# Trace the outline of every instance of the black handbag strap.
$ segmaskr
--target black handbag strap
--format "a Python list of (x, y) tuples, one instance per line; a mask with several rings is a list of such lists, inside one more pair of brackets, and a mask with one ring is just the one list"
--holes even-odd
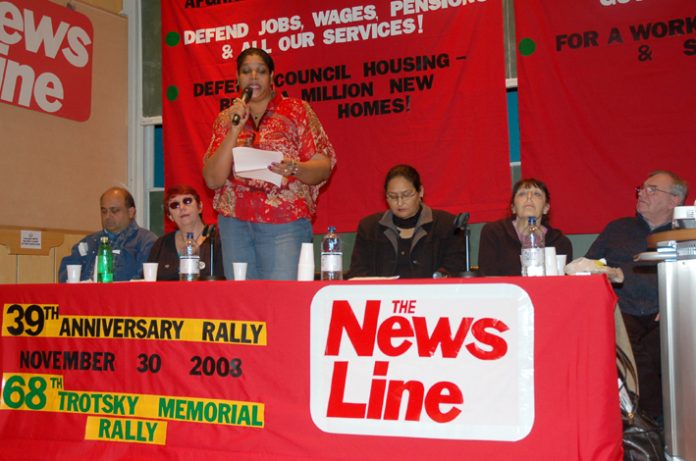
[[(636, 370), (625, 352), (621, 348), (617, 347), (616, 348), (617, 363), (621, 366), (617, 366), (617, 368), (621, 384), (619, 391), (621, 393), (624, 388), (631, 401), (632, 411), (627, 415), (631, 420), (638, 411), (639, 391), (639, 387)], [(627, 374), (631, 377), (636, 385), (635, 391), (630, 389), (628, 385)], [(624, 409), (622, 404), (622, 411)]]
[(636, 389), (629, 389), (630, 390), (637, 395), (639, 395), (639, 386), (637, 377), (637, 373), (631, 361), (628, 356), (621, 348), (617, 346), (616, 349), (617, 362), (621, 365), (618, 367), (619, 375), (622, 380), (627, 387), (628, 388), (627, 379), (630, 376), (636, 385)]

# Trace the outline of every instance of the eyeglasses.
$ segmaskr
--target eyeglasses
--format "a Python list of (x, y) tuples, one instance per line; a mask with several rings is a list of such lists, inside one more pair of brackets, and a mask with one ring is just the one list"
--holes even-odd
[(168, 206), (170, 210), (178, 209), (182, 204), (185, 205), (189, 205), (195, 200), (191, 197), (184, 197), (181, 202), (175, 201), (169, 202)]
[(648, 195), (653, 195), (657, 192), (661, 192), (666, 193), (672, 195), (676, 195), (671, 191), (667, 191), (659, 189), (657, 186), (651, 185), (640, 185), (635, 188), (636, 195), (637, 195), (642, 191), (643, 191)]
[(406, 201), (414, 197), (417, 193), (417, 191), (413, 190), (399, 194), (393, 193), (387, 193), (386, 196), (387, 200), (394, 202), (405, 201)]

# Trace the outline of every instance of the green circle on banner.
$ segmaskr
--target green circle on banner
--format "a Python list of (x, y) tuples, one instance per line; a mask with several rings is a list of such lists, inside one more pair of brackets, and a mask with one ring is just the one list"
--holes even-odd
[(180, 40), (180, 35), (176, 32), (169, 32), (166, 37), (166, 44), (169, 46), (173, 46), (171, 47), (178, 45), (178, 44)]
[(522, 56), (528, 56), (534, 53), (536, 49), (536, 43), (532, 39), (528, 38), (523, 38), (519, 43), (519, 51)]
[(175, 86), (169, 86), (166, 92), (166, 96), (168, 100), (173, 101), (177, 99), (178, 95), (178, 88)]

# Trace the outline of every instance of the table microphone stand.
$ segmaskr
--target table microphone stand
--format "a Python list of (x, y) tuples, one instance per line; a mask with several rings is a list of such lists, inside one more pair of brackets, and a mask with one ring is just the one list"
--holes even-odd
[(211, 281), (222, 280), (222, 278), (215, 276), (214, 273), (215, 266), (214, 265), (214, 253), (216, 234), (215, 229), (215, 225), (213, 224), (208, 227), (208, 236), (210, 247), (210, 256), (209, 260), (210, 274), (209, 276), (203, 276), (199, 278), (199, 280), (206, 281)]
[(456, 228), (455, 231), (463, 231), (465, 238), (465, 271), (459, 273), (458, 276), (466, 278), (477, 277), (479, 273), (471, 270), (470, 230), (468, 226), (469, 212), (463, 212), (456, 216), (454, 223)]

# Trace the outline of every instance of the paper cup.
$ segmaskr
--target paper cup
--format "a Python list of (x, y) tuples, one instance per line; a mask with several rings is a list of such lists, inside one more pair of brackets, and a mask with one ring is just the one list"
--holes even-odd
[(315, 267), (313, 263), (311, 264), (298, 264), (298, 272), (297, 281), (313, 281), (315, 276), (314, 271), (315, 273)]
[(81, 274), (81, 265), (67, 265), (66, 270), (67, 268), (67, 282), (70, 283), (76, 283), (80, 282)]
[(314, 260), (313, 243), (302, 243), (301, 250), (298, 262), (298, 266), (297, 281), (313, 281), (314, 277), (315, 267)]
[(556, 255), (557, 267), (557, 271), (559, 275), (565, 275), (565, 269), (567, 255), (562, 254), (560, 255)]
[(555, 247), (545, 247), (544, 251), (545, 263), (545, 275), (551, 276), (558, 275), (557, 269), (556, 252)]
[(143, 273), (145, 281), (156, 281), (157, 277), (158, 263), (151, 262), (143, 263)]
[(313, 243), (302, 243), (300, 254), (298, 262), (298, 266), (301, 265), (314, 265)]
[(244, 262), (233, 262), (233, 268), (234, 280), (240, 281), (241, 280), (246, 280), (246, 276), (248, 263)]

